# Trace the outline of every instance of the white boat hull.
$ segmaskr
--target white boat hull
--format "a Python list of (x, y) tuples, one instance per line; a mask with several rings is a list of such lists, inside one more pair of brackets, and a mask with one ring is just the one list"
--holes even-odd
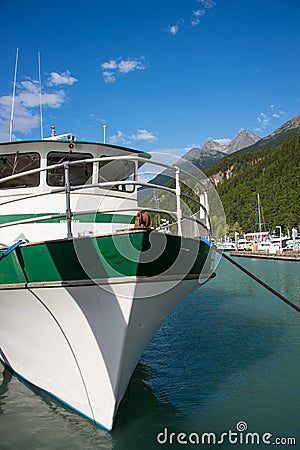
[(169, 312), (187, 295), (196, 289), (199, 282), (197, 278), (181, 281), (177, 284), (174, 280), (150, 281), (145, 279), (124, 281), (124, 279), (101, 285), (58, 287), (53, 286), (25, 289), (6, 289), (1, 291), (1, 323), (0, 330), (1, 356), (4, 362), (25, 379), (56, 397), (107, 430), (111, 430), (118, 406), (125, 392), (135, 367), (144, 349)]

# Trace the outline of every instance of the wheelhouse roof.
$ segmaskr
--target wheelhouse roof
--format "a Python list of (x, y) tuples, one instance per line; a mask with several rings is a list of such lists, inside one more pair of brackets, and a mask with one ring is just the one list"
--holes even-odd
[(102, 147), (114, 149), (137, 154), (149, 159), (152, 158), (150, 154), (141, 150), (134, 149), (122, 146), (111, 144), (107, 144), (99, 142), (93, 142), (77, 140), (63, 139), (54, 139), (48, 138), (50, 139), (36, 140), (17, 140), (9, 142), (0, 142), (0, 150), (1, 152), (1, 147), (14, 145), (31, 144), (41, 144), (50, 143), (54, 145), (57, 144), (74, 144), (75, 148), (73, 151), (76, 152), (76, 145), (80, 144), (82, 145)]

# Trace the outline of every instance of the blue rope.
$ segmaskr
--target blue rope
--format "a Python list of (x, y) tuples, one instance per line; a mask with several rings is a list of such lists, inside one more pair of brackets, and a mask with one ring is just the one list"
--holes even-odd
[(19, 240), (19, 241), (13, 244), (5, 250), (2, 253), (0, 257), (0, 261), (1, 260), (5, 257), (7, 256), (13, 251), (17, 248), (23, 243), (25, 242), (21, 240)]

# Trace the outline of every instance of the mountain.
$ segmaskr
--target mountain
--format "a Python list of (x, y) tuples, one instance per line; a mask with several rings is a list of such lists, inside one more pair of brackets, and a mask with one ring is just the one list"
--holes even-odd
[(195, 147), (188, 151), (181, 159), (188, 161), (193, 164), (200, 169), (203, 170), (221, 159), (225, 156), (224, 147), (216, 141), (211, 140), (206, 143), (202, 148)]
[(207, 142), (200, 148), (195, 147), (188, 151), (182, 158), (190, 162), (200, 169), (205, 170), (209, 167), (217, 163), (225, 157), (227, 157), (233, 154), (241, 154), (259, 150), (262, 149), (273, 148), (284, 142), (287, 138), (300, 131), (300, 114), (286, 122), (269, 135), (261, 139), (252, 132), (248, 130), (241, 130), (235, 138), (227, 145), (222, 144), (216, 140), (210, 140)]
[(250, 131), (246, 130), (241, 130), (237, 136), (227, 145), (222, 144), (215, 140), (210, 140), (203, 145), (202, 148), (195, 147), (188, 151), (182, 158), (183, 159), (189, 161), (200, 169), (203, 170), (214, 164), (229, 154), (233, 153), (239, 150), (254, 144), (260, 140), (260, 138)]
[(226, 153), (230, 154), (254, 144), (260, 140), (261, 139), (252, 132), (248, 130), (241, 130), (239, 134), (233, 139), (227, 147)]
[[(205, 143), (202, 148), (194, 147), (182, 156), (178, 163), (178, 166), (190, 172), (191, 167), (190, 164), (185, 164), (185, 161), (192, 164), (203, 171), (237, 150), (248, 146), (260, 140), (260, 138), (250, 131), (246, 130), (241, 130), (237, 136), (227, 145), (222, 144), (215, 140), (210, 140)], [(151, 180), (152, 183), (165, 186), (170, 182), (170, 178), (174, 175), (165, 170)], [(145, 196), (146, 189), (140, 188), (140, 199)]]
[(300, 115), (298, 115), (286, 122), (269, 135), (265, 137), (254, 143), (246, 148), (241, 148), (237, 153), (243, 153), (250, 152), (262, 149), (271, 148), (279, 145), (284, 142), (287, 138), (300, 131)]

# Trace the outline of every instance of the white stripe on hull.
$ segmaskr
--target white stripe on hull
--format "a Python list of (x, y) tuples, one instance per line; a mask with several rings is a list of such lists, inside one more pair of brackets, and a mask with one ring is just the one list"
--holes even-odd
[(187, 295), (198, 287), (198, 280), (186, 280), (176, 284), (172, 281), (145, 281), (141, 283), (121, 283), (113, 285), (93, 286), (50, 287), (27, 289), (10, 289), (1, 291), (0, 338), (2, 355), (16, 372), (33, 384), (51, 393), (87, 417), (109, 430), (112, 428), (117, 409), (127, 387), (134, 369), (149, 341), (170, 311)]

